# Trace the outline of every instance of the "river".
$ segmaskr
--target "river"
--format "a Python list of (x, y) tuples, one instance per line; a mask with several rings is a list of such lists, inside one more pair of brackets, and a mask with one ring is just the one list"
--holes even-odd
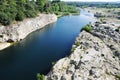
[(72, 16), (66, 16), (59, 18), (57, 22), (52, 24), (47, 25), (45, 28), (36, 31), (27, 36), (27, 38), (2, 51), (0, 51), (0, 80), (36, 80), (36, 75), (37, 73), (46, 74), (49, 72), (52, 67), (52, 62), (55, 62), (61, 58), (62, 58), (69, 55), (73, 42), (74, 44), (75, 39), (78, 35), (80, 32), (81, 28), (87, 24), (92, 21), (95, 21), (91, 18), (93, 18), (93, 14), (86, 12), (88, 11), (81, 10), (81, 14), (80, 15)]

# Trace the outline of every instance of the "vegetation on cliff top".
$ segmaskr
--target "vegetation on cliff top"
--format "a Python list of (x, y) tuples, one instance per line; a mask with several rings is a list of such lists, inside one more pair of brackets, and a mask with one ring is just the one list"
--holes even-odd
[(68, 6), (63, 2), (62, 2), (59, 0), (55, 0), (51, 1), (47, 0), (0, 0), (0, 23), (3, 25), (10, 25), (12, 22), (17, 21), (21, 21), (25, 18), (31, 18), (36, 17), (39, 12), (44, 13), (54, 13), (60, 15), (66, 14), (69, 13), (76, 13), (80, 11), (78, 10), (74, 7), (72, 6)]

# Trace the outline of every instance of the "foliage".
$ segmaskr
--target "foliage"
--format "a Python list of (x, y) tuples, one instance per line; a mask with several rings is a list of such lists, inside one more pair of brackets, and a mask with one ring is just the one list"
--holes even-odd
[(74, 14), (72, 13), (80, 13), (80, 9), (79, 11), (76, 7), (72, 6), (68, 6), (66, 3), (58, 1), (59, 2), (53, 1), (51, 4), (50, 12), (51, 10), (53, 12), (57, 15), (69, 15), (70, 13)]
[(103, 18), (100, 18), (100, 21), (103, 22)]
[(20, 10), (19, 9), (16, 15), (15, 20), (20, 21), (21, 21), (25, 18), (25, 14)]
[(33, 18), (36, 17), (37, 13), (37, 12), (29, 10), (25, 12), (25, 16), (29, 18)]
[(1, 0), (0, 3), (0, 23), (4, 25), (10, 25), (13, 21), (17, 20), (15, 21), (21, 21), (25, 18), (27, 17), (28, 18), (35, 17), (36, 16), (38, 11), (36, 6), (35, 2), (34, 2), (27, 0), (19, 0), (21, 1), (15, 0)]
[(11, 20), (10, 15), (9, 13), (5, 13), (1, 12), (0, 15), (0, 23), (4, 24), (2, 25), (7, 25), (11, 24)]
[(25, 19), (23, 18), (32, 18), (37, 16), (38, 12), (54, 13), (58, 15), (69, 15), (71, 13), (75, 13), (79, 11), (79, 9), (78, 11), (75, 7), (71, 6), (67, 6), (66, 3), (59, 0), (52, 0), (54, 1), (46, 0), (0, 0), (0, 24), (5, 25), (10, 25), (13, 21), (17, 20), (15, 21), (21, 21)]
[(42, 75), (39, 73), (37, 73), (37, 80), (45, 80), (45, 77), (42, 73)]
[(116, 79), (117, 78), (120, 80), (120, 75), (116, 75)]
[(72, 54), (74, 52), (75, 48), (76, 47), (72, 47), (71, 52)]
[(88, 23), (86, 26), (81, 29), (91, 33), (92, 32), (92, 28)]
[(120, 8), (120, 3), (115, 3), (101, 2), (67, 2), (67, 4), (71, 6), (71, 5), (74, 6), (84, 8), (91, 7), (104, 8)]
[(77, 46), (80, 46), (80, 42), (75, 42), (76, 47)]
[(77, 8), (76, 10), (74, 6), (68, 6), (68, 11), (71, 13), (79, 13), (79, 10)]
[(36, 0), (36, 3), (40, 12), (43, 12), (44, 11), (45, 3), (46, 5), (46, 0)]

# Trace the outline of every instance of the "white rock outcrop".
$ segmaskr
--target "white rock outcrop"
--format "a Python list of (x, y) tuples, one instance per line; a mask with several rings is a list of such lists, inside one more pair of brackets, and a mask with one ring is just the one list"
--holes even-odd
[(38, 17), (34, 18), (26, 19), (24, 21), (20, 22), (18, 22), (9, 26), (0, 26), (0, 50), (2, 50), (10, 46), (12, 44), (8, 43), (6, 42), (14, 42), (19, 41), (23, 39), (29, 34), (34, 31), (38, 29), (40, 29), (44, 27), (49, 24), (54, 22), (57, 21), (57, 16), (54, 14), (39, 14)]
[(15, 23), (15, 24), (8, 26), (1, 26), (0, 29), (0, 34), (1, 38), (0, 36), (0, 42), (4, 42), (10, 39), (14, 41), (18, 41), (25, 38), (27, 35), (36, 30), (39, 29), (43, 28), (44, 26), (54, 22), (57, 21), (57, 16), (54, 14), (39, 14), (39, 16), (35, 18), (25, 19), (24, 21)]
[(82, 31), (78, 37), (77, 37), (74, 46), (73, 44), (72, 52), (69, 57), (64, 57), (66, 58), (61, 59), (54, 65), (52, 69), (47, 75), (47, 80), (120, 80), (120, 33), (117, 31), (108, 26), (106, 26), (101, 24), (97, 25), (98, 26), (92, 25), (93, 32), (89, 33), (85, 31)]

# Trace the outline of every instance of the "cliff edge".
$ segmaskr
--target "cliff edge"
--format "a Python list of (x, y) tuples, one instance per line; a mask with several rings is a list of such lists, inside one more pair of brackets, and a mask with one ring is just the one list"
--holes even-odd
[(83, 30), (76, 39), (76, 40), (72, 48), (72, 52), (71, 52), (70, 56), (64, 58), (59, 60), (53, 67), (51, 71), (47, 74), (47, 80), (120, 80), (120, 27), (116, 27), (115, 25), (111, 24), (110, 24), (95, 23), (91, 25), (92, 29), (92, 32), (87, 32)]

